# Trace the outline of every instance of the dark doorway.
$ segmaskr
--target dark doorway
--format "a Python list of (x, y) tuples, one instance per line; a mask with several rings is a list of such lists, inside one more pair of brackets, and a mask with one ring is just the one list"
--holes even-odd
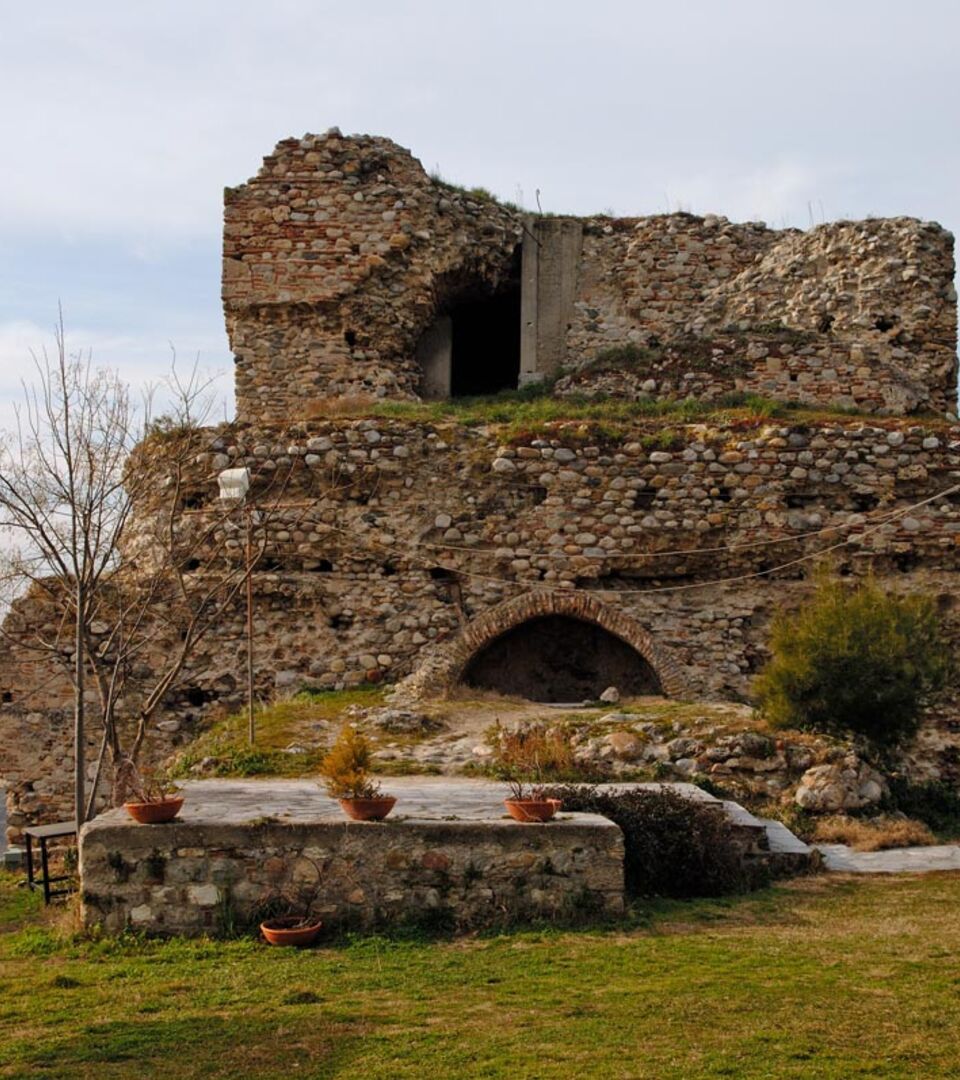
[(613, 685), (624, 695), (661, 694), (662, 690), (656, 675), (649, 663), (627, 643), (598, 626), (572, 617), (551, 615), (530, 619), (493, 640), (472, 658), (462, 677), (467, 685), (542, 702), (575, 702), (597, 699), (606, 688)]
[(517, 389), (520, 367), (520, 289), (516, 288), (492, 296), (464, 301), (452, 306), (449, 312), (452, 324), (451, 373), (451, 397), (495, 394), (503, 389)]

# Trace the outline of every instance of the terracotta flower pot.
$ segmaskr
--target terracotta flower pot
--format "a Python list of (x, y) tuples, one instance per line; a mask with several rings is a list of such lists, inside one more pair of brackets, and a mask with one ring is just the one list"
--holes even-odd
[(124, 802), (124, 807), (132, 818), (140, 824), (157, 824), (171, 821), (177, 816), (184, 803), (184, 797), (169, 797), (160, 801), (148, 802)]
[(504, 804), (511, 817), (520, 822), (545, 822), (553, 818), (558, 808), (558, 800), (552, 799), (505, 799)]
[(383, 820), (392, 810), (397, 801), (395, 797), (389, 796), (378, 796), (369, 798), (341, 798), (339, 802), (342, 809), (351, 819), (364, 821), (371, 820), (377, 821)]
[(304, 925), (302, 918), (294, 917), (282, 917), (266, 920), (260, 924), (261, 934), (270, 945), (303, 947), (314, 942), (322, 927), (322, 922), (318, 920)]

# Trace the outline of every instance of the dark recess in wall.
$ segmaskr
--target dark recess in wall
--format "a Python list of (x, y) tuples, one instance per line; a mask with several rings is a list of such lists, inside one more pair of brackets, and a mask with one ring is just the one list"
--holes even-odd
[(474, 656), (464, 672), (463, 680), (467, 685), (543, 702), (577, 702), (597, 699), (606, 688), (614, 684), (625, 695), (662, 694), (656, 674), (646, 660), (628, 644), (597, 625), (571, 617), (551, 615), (530, 619), (495, 639)]
[(451, 395), (455, 397), (492, 394), (505, 389), (515, 389), (518, 385), (520, 365), (520, 291), (518, 287), (483, 299), (463, 301), (450, 309), (452, 324)]

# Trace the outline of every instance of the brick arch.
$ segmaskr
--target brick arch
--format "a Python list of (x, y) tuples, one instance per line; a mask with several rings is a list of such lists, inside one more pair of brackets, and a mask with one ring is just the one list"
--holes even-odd
[(656, 643), (646, 629), (633, 618), (585, 593), (567, 593), (542, 591), (529, 593), (504, 601), (471, 621), (455, 639), (443, 645), (435, 657), (422, 689), (432, 691), (447, 689), (459, 681), (471, 659), (488, 644), (503, 634), (531, 619), (551, 615), (566, 616), (595, 624), (629, 645), (651, 666), (665, 694), (674, 697), (684, 697), (688, 692), (688, 686), (677, 662), (663, 646)]

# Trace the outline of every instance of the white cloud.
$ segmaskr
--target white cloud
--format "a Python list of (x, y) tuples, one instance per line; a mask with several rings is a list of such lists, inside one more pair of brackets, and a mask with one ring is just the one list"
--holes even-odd
[(676, 0), (668, 5), (627, 4), (620, 0), (488, 0), (481, 10), (443, 0), (370, 0), (352, 5), (300, 0), (172, 0), (150, 5), (111, 0), (45, 0), (34, 4), (4, 4), (0, 62), (0, 400), (8, 399), (29, 362), (29, 347), (50, 339), (45, 318), (59, 296), (77, 321), (70, 338), (136, 383), (165, 372), (170, 334), (184, 353), (198, 349), (232, 381), (216, 289), (222, 189), (251, 177), (279, 138), (330, 127), (388, 135), (457, 182), (482, 185), (510, 199), (521, 189), (529, 206), (540, 188), (544, 210), (644, 214), (678, 208), (800, 225), (825, 218), (908, 213), (960, 225), (960, 130), (955, 102), (960, 5), (948, 0), (909, 5), (897, 0), (809, 0), (803, 7), (760, 0)]
[[(5, 159), (0, 182), (0, 229), (124, 235), (143, 252), (220, 232), (221, 190), (252, 175), (278, 138), (331, 126), (390, 135), (458, 181), (483, 184), (507, 196), (542, 188), (549, 208), (584, 212), (612, 204), (622, 214), (662, 209), (664, 192), (722, 214), (778, 216), (808, 188), (806, 177), (834, 182), (831, 170), (840, 159), (860, 175), (841, 192), (818, 182), (823, 203), (852, 202), (835, 212), (866, 212), (923, 196), (922, 214), (957, 220), (960, 208), (951, 180), (960, 165), (956, 112), (945, 107), (955, 94), (955, 44), (960, 8), (946, 0), (928, 0), (920, 9), (892, 0), (811, 0), (802, 10), (761, 0), (681, 0), (657, 7), (596, 0), (587, 7), (572, 0), (489, 1), (481, 13), (439, 0), (369, 1), (360, 6), (277, 0), (268, 6), (237, 0), (170, 0), (155, 6), (112, 0), (47, 0), (41, 5), (7, 7), (0, 50), (0, 139)], [(900, 192), (889, 191), (892, 167), (900, 169)]]
[(838, 165), (832, 167), (820, 166), (794, 158), (784, 157), (747, 170), (730, 169), (707, 171), (678, 181), (664, 196), (670, 210), (685, 210), (697, 213), (720, 212), (734, 220), (762, 220), (772, 227), (801, 226), (818, 223), (825, 214), (824, 199), (846, 182), (847, 170)]
[[(91, 354), (94, 366), (117, 371), (135, 394), (155, 386), (154, 412), (162, 412), (170, 400), (163, 383), (170, 373), (173, 356), (169, 342), (152, 335), (119, 334), (78, 327), (68, 327), (64, 338), (68, 354)], [(28, 320), (13, 320), (0, 323), (0, 429), (10, 429), (15, 421), (14, 405), (23, 400), (23, 384), (35, 384), (38, 378), (33, 357), (41, 357), (45, 348), (50, 357), (57, 355), (53, 326), (44, 327)], [(224, 370), (224, 366), (212, 363), (213, 357), (224, 354), (220, 338), (199, 343), (199, 370), (203, 377), (216, 379), (211, 389), (217, 400), (214, 418), (232, 414), (232, 372)], [(177, 371), (186, 376), (198, 355), (177, 352)]]

